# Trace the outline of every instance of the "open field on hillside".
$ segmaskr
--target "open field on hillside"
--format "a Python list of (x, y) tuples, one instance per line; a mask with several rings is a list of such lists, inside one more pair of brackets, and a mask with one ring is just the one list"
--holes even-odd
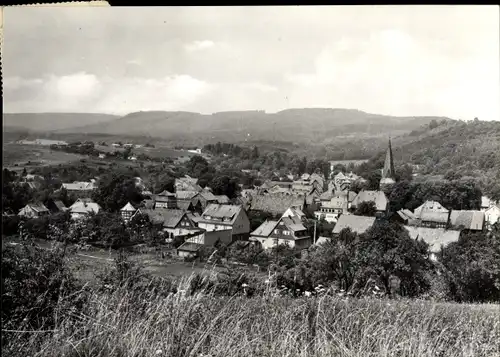
[(15, 167), (15, 165), (29, 168), (39, 166), (55, 165), (75, 161), (86, 158), (85, 156), (57, 151), (51, 150), (48, 146), (34, 145), (26, 145), (11, 143), (3, 144), (3, 166), (8, 168)]
[(295, 299), (270, 295), (262, 297), (217, 297), (201, 293), (193, 295), (187, 294), (191, 282), (187, 279), (178, 285), (178, 292), (167, 296), (151, 292), (139, 292), (135, 295), (128, 290), (119, 289), (109, 293), (91, 293), (89, 306), (84, 316), (65, 314), (55, 330), (31, 335), (29, 341), (19, 339), (4, 352), (11, 356), (35, 355), (40, 356), (183, 356), (239, 357), (256, 356), (316, 356), (437, 357), (499, 357), (500, 339), (500, 311), (497, 305), (466, 305), (403, 300), (351, 299), (337, 297), (303, 298)]

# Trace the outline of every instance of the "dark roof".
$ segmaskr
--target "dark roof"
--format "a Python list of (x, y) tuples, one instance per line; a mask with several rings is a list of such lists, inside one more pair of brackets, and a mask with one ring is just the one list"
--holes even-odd
[(372, 227), (375, 222), (375, 217), (369, 217), (353, 215), (341, 215), (338, 220), (333, 230), (333, 233), (336, 234), (340, 233), (344, 229), (349, 228), (356, 233), (361, 234), (365, 232)]
[(35, 203), (31, 203), (26, 206), (28, 206), (32, 209), (37, 212), (47, 212), (49, 211), (46, 206), (42, 203), (39, 202)]
[(65, 205), (61, 200), (54, 200), (53, 203), (56, 208), (60, 211), (65, 211), (69, 209), (65, 206)]
[[(210, 221), (211, 218), (222, 219), (229, 219), (228, 223), (233, 223), (239, 213), (242, 209), (242, 205), (227, 205), (213, 204), (209, 204), (206, 208), (202, 215), (202, 220), (212, 222)], [(207, 217), (211, 217), (208, 220)]]
[(175, 194), (170, 192), (166, 190), (165, 190), (160, 193), (156, 195), (158, 196), (174, 196), (175, 198)]
[(173, 228), (177, 226), (185, 214), (185, 212), (181, 210), (167, 209), (157, 209), (153, 210), (149, 209), (145, 209), (141, 212), (148, 215), (153, 223), (157, 224), (161, 224), (165, 227)]
[(255, 210), (264, 211), (276, 214), (282, 214), (290, 207), (297, 207), (303, 209), (305, 200), (303, 196), (299, 196), (278, 194), (269, 194), (265, 195), (257, 195), (253, 196), (250, 205), (250, 210)]
[(197, 252), (199, 250), (203, 247), (203, 244), (194, 243), (190, 242), (186, 242), (177, 248), (178, 252), (179, 251)]
[(306, 230), (306, 226), (305, 228), (300, 218), (295, 216), (293, 217), (282, 217), (280, 220), (288, 229), (294, 232)]
[(182, 200), (190, 200), (194, 198), (199, 193), (196, 191), (177, 191), (176, 194), (177, 199)]
[(462, 226), (466, 229), (473, 230), (482, 230), (485, 220), (485, 216), (484, 212), (471, 210), (453, 210), (450, 215), (450, 221), (451, 225), (457, 228)]
[(192, 202), (190, 201), (179, 200), (178, 202), (177, 200), (177, 205), (178, 209), (180, 209), (186, 211), (190, 209), (191, 206), (192, 208)]
[(432, 222), (443, 223), (447, 223), (448, 221), (449, 213), (447, 212), (440, 212), (426, 211), (422, 211), (420, 215), (420, 219), (423, 221)]

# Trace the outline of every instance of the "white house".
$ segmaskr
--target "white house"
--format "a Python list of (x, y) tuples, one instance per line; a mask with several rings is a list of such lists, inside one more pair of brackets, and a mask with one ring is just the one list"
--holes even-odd
[(292, 216), (288, 217), (284, 216), (277, 221), (266, 221), (262, 224), (254, 231), (251, 234), (250, 240), (261, 244), (264, 249), (270, 249), (279, 245), (287, 245), (292, 248), (300, 248), (305, 249), (312, 245), (312, 241), (307, 229), (302, 223), (301, 219), (297, 216)]
[(22, 208), (18, 214), (19, 216), (27, 218), (38, 218), (49, 214), (51, 212), (41, 203), (31, 203)]
[(500, 208), (498, 205), (494, 205), (489, 208), (484, 212), (487, 225), (493, 225), (498, 222), (500, 222)]
[(209, 232), (211, 231), (226, 230), (231, 229), (232, 233), (233, 241), (238, 240), (245, 240), (248, 236), (250, 232), (250, 222), (245, 211), (241, 205), (228, 205), (214, 204), (212, 203), (207, 206), (200, 219), (198, 222), (198, 227), (204, 229)]
[(120, 211), (121, 215), (125, 222), (128, 222), (133, 216), (136, 212), (137, 210), (134, 206), (133, 207), (129, 201)]
[(91, 213), (98, 214), (101, 209), (100, 205), (91, 200), (92, 199), (84, 198), (83, 199), (79, 199), (69, 208), (71, 215), (71, 219), (80, 219), (88, 217)]

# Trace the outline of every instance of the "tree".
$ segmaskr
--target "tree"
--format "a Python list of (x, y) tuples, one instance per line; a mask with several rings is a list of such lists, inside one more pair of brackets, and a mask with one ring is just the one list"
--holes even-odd
[(130, 201), (133, 204), (137, 204), (142, 201), (142, 196), (136, 184), (134, 176), (130, 174), (116, 173), (111, 174), (103, 177), (100, 182), (97, 190), (93, 194), (92, 198), (106, 210), (113, 212), (117, 212)]
[(237, 182), (233, 179), (228, 176), (224, 175), (225, 176), (216, 176), (210, 184), (211, 189), (215, 195), (225, 195), (231, 198), (236, 197), (238, 188)]
[(440, 125), (438, 123), (434, 118), (429, 124), (429, 129), (431, 129), (431, 130), (436, 128)]
[[(389, 295), (396, 293), (405, 296), (417, 296), (431, 288), (426, 274), (432, 270), (433, 265), (429, 259), (428, 246), (425, 242), (411, 239), (405, 228), (398, 224), (386, 221), (378, 221), (365, 233), (361, 235), (354, 259), (357, 267), (356, 281), (358, 289), (364, 286), (370, 279), (374, 279), (382, 284)], [(394, 278), (400, 281), (399, 287), (393, 287), (391, 282)]]
[(483, 232), (470, 234), (462, 233), (458, 241), (450, 244), (442, 249), (439, 259), (445, 268), (445, 276), (448, 284), (450, 296), (456, 301), (471, 302), (500, 302), (500, 230), (497, 228), (488, 233)]
[(371, 201), (363, 201), (357, 206), (355, 212), (354, 211), (354, 215), (374, 217), (377, 211), (377, 210), (375, 202)]

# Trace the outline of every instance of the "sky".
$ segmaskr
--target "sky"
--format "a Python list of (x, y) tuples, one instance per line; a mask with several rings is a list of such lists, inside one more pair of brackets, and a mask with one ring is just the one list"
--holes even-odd
[(351, 108), (379, 114), (409, 116), (433, 115), (461, 119), (500, 120), (500, 34), (498, 6), (435, 5), (431, 6), (311, 6), (253, 7), (122, 7), (4, 7), (3, 79), (4, 112), (87, 112), (121, 114), (137, 111), (155, 110), (190, 111), (205, 113), (236, 110), (262, 110), (274, 112), (290, 108)]

